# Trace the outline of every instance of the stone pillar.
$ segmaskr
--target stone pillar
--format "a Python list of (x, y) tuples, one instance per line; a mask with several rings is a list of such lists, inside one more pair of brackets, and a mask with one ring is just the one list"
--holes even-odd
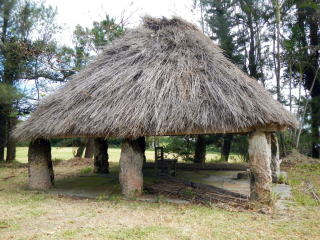
[(143, 176), (142, 172), (143, 160), (144, 159), (143, 154), (143, 150), (140, 145), (138, 140), (134, 140), (124, 139), (121, 146), (120, 166), (119, 179), (121, 186), (123, 195), (128, 198), (136, 196), (141, 194), (143, 189)]
[(28, 166), (29, 180), (29, 187), (32, 189), (47, 189), (52, 186), (54, 182), (54, 178), (53, 167), (51, 159), (51, 146), (49, 141), (44, 139), (36, 139), (35, 141), (31, 142), (29, 146), (28, 156), (29, 168)]
[(272, 181), (273, 183), (277, 183), (278, 179), (278, 177), (280, 174), (280, 163), (281, 163), (279, 155), (279, 145), (277, 137), (275, 133), (271, 133), (271, 163)]
[(95, 138), (94, 141), (94, 172), (97, 173), (109, 173), (108, 153), (108, 143), (106, 139), (102, 138)]
[(251, 176), (250, 199), (254, 201), (258, 201), (262, 203), (269, 203), (271, 198), (271, 182), (272, 182), (270, 165), (271, 163), (271, 143), (270, 135), (264, 132), (260, 131), (255, 131), (250, 135), (249, 140), (249, 160)]
[(88, 138), (87, 141), (85, 151), (84, 157), (87, 158), (92, 158), (94, 154), (94, 139), (92, 138)]

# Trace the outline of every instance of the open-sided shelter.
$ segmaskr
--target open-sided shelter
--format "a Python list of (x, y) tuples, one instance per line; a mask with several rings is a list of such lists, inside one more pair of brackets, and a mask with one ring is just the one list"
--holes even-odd
[(225, 57), (222, 50), (217, 46), (195, 26), (179, 18), (157, 18), (145, 17), (141, 26), (135, 29), (128, 30), (124, 36), (105, 47), (101, 53), (87, 66), (62, 87), (44, 99), (29, 119), (19, 125), (14, 132), (15, 138), (19, 140), (32, 139), (29, 149), (29, 187), (46, 188), (51, 186), (53, 175), (49, 138), (84, 137), (96, 137), (96, 155), (103, 161), (104, 138), (115, 137), (123, 139), (120, 161), (120, 181), (124, 195), (141, 193), (143, 179), (142, 175), (143, 153), (137, 139), (142, 136), (153, 136), (228, 133), (250, 133), (249, 150), (252, 181), (251, 198), (260, 200), (270, 193), (271, 173), (270, 167), (271, 157), (271, 133), (289, 127), (296, 127), (296, 119), (276, 101), (272, 97), (256, 80), (251, 78)]

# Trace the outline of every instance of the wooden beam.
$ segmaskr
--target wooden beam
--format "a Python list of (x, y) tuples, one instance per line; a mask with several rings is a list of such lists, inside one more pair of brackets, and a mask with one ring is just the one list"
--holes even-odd
[[(184, 170), (192, 170), (190, 171), (197, 170), (218, 170), (245, 171), (250, 167), (245, 163), (204, 163), (206, 164), (198, 163), (184, 163), (178, 162), (176, 165), (177, 169)], [(148, 162), (144, 163), (143, 168), (148, 169), (154, 169), (155, 167), (155, 163), (153, 162)]]
[(35, 141), (31, 142), (29, 146), (28, 156), (29, 168), (28, 166), (29, 178), (29, 187), (32, 189), (48, 189), (53, 185), (54, 181), (54, 175), (52, 162), (51, 157), (51, 146), (49, 141), (44, 139), (36, 139)]
[(95, 138), (94, 141), (94, 172), (97, 173), (109, 173), (108, 151), (108, 142), (106, 139), (102, 138)]
[(140, 145), (138, 140), (134, 140), (124, 139), (121, 146), (120, 166), (119, 179), (121, 186), (123, 195), (128, 198), (137, 196), (141, 194), (143, 189), (143, 176), (142, 172), (143, 160), (144, 159), (143, 154), (143, 150)]
[(271, 162), (271, 143), (270, 134), (260, 131), (255, 131), (250, 135), (249, 140), (249, 161), (251, 176), (250, 199), (254, 201), (258, 201), (262, 203), (270, 203), (271, 197), (271, 181), (272, 183), (271, 174), (271, 170), (270, 166)]

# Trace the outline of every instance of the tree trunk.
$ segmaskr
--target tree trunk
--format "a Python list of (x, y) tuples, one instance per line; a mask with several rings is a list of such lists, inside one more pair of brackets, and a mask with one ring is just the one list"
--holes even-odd
[[(281, 40), (280, 38), (281, 34), (280, 33), (281, 13), (281, 2), (280, 4), (279, 0), (276, 0), (277, 1), (274, 1), (275, 19), (276, 17), (275, 25), (276, 23), (275, 31), (274, 35), (275, 35), (274, 41), (276, 41), (274, 48), (274, 62), (276, 81), (276, 85), (277, 99), (280, 103), (281, 98), (280, 79), (281, 66), (280, 51), (280, 44)], [(275, 52), (275, 46), (277, 50)]]
[(289, 67), (288, 65), (289, 71), (289, 101), (290, 113), (292, 113), (292, 66), (290, 61), (289, 63)]
[[(307, 16), (307, 23), (309, 26), (310, 49), (311, 47), (310, 56), (310, 65), (311, 65), (308, 69), (306, 73), (306, 84), (307, 89), (311, 92), (311, 121), (312, 141), (311, 145), (312, 149), (312, 158), (320, 158), (320, 134), (319, 130), (320, 124), (320, 80), (318, 76), (320, 54), (319, 49), (319, 45), (320, 41), (319, 36), (319, 22), (318, 11), (314, 8), (310, 10), (309, 16)], [(316, 0), (311, 1), (318, 6), (320, 1)]]
[(271, 136), (271, 164), (272, 180), (273, 183), (277, 183), (278, 181), (278, 177), (280, 173), (280, 164), (279, 149), (279, 145), (277, 137), (275, 133), (272, 133)]
[[(302, 34), (299, 40), (304, 50), (304, 54), (309, 61), (304, 70), (305, 82), (305, 88), (310, 91), (311, 99), (311, 129), (312, 135), (311, 146), (312, 158), (320, 158), (320, 132), (319, 134), (320, 118), (320, 81), (316, 74), (319, 68), (319, 59), (320, 55), (318, 45), (319, 47), (319, 23), (317, 15), (318, 11), (314, 8), (306, 8), (304, 5), (305, 1), (301, 0), (296, 1), (297, 13), (297, 25), (299, 29)], [(313, 0), (311, 2), (317, 5), (319, 1)], [(307, 40), (307, 34), (310, 37)], [(308, 53), (308, 48), (310, 50)]]
[(10, 162), (15, 160), (16, 158), (16, 142), (14, 140), (10, 139), (9, 139), (7, 143), (7, 149), (6, 162)]
[(233, 135), (231, 134), (225, 134), (223, 137), (223, 144), (221, 150), (221, 159), (222, 161), (226, 161), (227, 162), (229, 157)]
[(143, 150), (139, 144), (137, 140), (124, 139), (121, 146), (120, 166), (119, 179), (124, 196), (130, 198), (141, 194), (143, 189), (143, 176), (142, 172), (143, 160)]
[(103, 138), (95, 138), (94, 141), (94, 172), (97, 173), (109, 173), (108, 153), (108, 141)]
[(8, 129), (7, 146), (7, 151), (6, 160), (7, 162), (11, 162), (11, 161), (15, 160), (16, 156), (16, 142), (15, 140), (11, 138), (11, 132), (14, 128), (15, 127), (17, 122), (17, 118), (16, 117), (12, 117), (8, 119)]
[(85, 150), (85, 145), (81, 145), (83, 146), (79, 146), (76, 152), (75, 158), (76, 157), (82, 158), (84, 150)]
[(251, 173), (250, 199), (256, 201), (263, 203), (270, 203), (271, 197), (271, 183), (272, 181), (270, 163), (271, 165), (271, 142), (270, 135), (260, 131), (255, 131), (250, 135), (249, 140), (249, 161)]
[(143, 153), (143, 161), (145, 164), (146, 160), (146, 156), (145, 154), (146, 146), (146, 142), (145, 137), (139, 137), (137, 140), (139, 144), (141, 149), (142, 149)]
[(77, 148), (75, 156), (76, 157), (82, 158), (85, 148), (86, 145), (85, 140), (86, 139), (81, 138), (77, 139), (76, 139), (75, 143), (78, 148)]
[(279, 146), (279, 154), (281, 158), (283, 158), (287, 156), (288, 152), (286, 146), (284, 134), (281, 132), (278, 133), (279, 138), (279, 142), (278, 140)]
[(206, 151), (206, 143), (205, 136), (203, 135), (197, 135), (196, 147), (195, 148), (194, 162), (197, 163), (205, 163)]
[[(249, 62), (248, 65), (249, 71), (249, 75), (253, 77), (258, 78), (257, 73), (257, 68), (255, 52), (256, 48), (255, 40), (256, 36), (256, 32), (254, 29), (254, 22), (252, 10), (249, 10), (248, 7), (250, 8), (250, 6), (248, 6), (248, 2), (244, 1), (240, 1), (240, 6), (242, 10), (246, 15), (247, 19), (246, 24), (246, 26), (249, 30), (249, 51), (248, 58)], [(251, 6), (252, 8), (253, 10), (253, 6)]]
[(5, 113), (5, 106), (1, 105), (0, 106), (0, 162), (4, 161), (4, 154), (6, 145), (7, 135), (7, 117)]
[(312, 157), (315, 158), (319, 159), (320, 157), (320, 134), (319, 130), (320, 124), (320, 93), (319, 91), (319, 96), (313, 96), (312, 99), (311, 103), (312, 115), (311, 119), (312, 138)]
[(29, 166), (28, 170), (29, 174), (29, 187), (32, 189), (47, 189), (52, 186), (54, 182), (54, 178), (53, 167), (51, 159), (51, 146), (49, 140), (39, 139), (34, 140), (36, 141), (31, 142), (29, 146), (28, 157)]
[(94, 153), (94, 139), (92, 138), (88, 138), (86, 146), (85, 153), (84, 157), (87, 158), (92, 158)]

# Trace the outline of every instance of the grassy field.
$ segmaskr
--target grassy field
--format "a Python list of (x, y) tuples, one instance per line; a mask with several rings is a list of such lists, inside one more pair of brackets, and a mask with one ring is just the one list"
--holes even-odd
[[(274, 210), (272, 214), (263, 214), (251, 211), (233, 211), (219, 208), (215, 206), (209, 207), (191, 204), (170, 204), (166, 202), (164, 197), (159, 196), (154, 198), (156, 202), (145, 202), (134, 200), (124, 200), (119, 194), (119, 183), (111, 178), (99, 178), (89, 181), (86, 175), (95, 176), (91, 173), (92, 163), (85, 164), (74, 164), (70, 161), (62, 161), (54, 166), (56, 181), (56, 187), (52, 190), (72, 188), (76, 184), (84, 191), (89, 191), (93, 188), (99, 188), (103, 194), (95, 199), (86, 199), (62, 196), (51, 191), (47, 192), (33, 191), (27, 189), (27, 167), (18, 163), (8, 164), (0, 164), (0, 240), (6, 240), (13, 239), (17, 240), (54, 239), (106, 239), (110, 240), (173, 239), (182, 240), (223, 239), (279, 239), (283, 240), (306, 239), (320, 239), (320, 208), (319, 203), (312, 198), (306, 186), (313, 185), (316, 193), (320, 194), (320, 164), (302, 164), (286, 168), (290, 177), (289, 183), (292, 185), (294, 201), (286, 209)], [(72, 149), (54, 149), (54, 157), (68, 159), (72, 154)], [(118, 149), (111, 155), (111, 175), (117, 176), (117, 165), (116, 160), (119, 155)], [(22, 155), (21, 150), (26, 153), (26, 149), (19, 149), (20, 161), (25, 162), (27, 157)]]
[[(77, 148), (67, 147), (52, 147), (52, 159), (67, 160), (74, 157), (73, 156), (74, 152)], [(17, 147), (16, 160), (22, 163), (26, 163), (27, 161), (28, 148), (26, 147)], [(117, 162), (119, 161), (121, 149), (119, 148), (113, 147), (108, 148), (109, 160), (111, 162)], [(216, 152), (213, 152), (209, 151), (206, 156), (206, 158), (207, 162), (214, 161), (219, 161), (220, 159), (220, 154)], [(154, 151), (152, 150), (147, 150), (146, 152), (146, 156), (148, 160), (154, 160)], [(240, 160), (236, 154), (231, 154), (230, 157), (230, 162), (235, 162), (240, 161)]]

